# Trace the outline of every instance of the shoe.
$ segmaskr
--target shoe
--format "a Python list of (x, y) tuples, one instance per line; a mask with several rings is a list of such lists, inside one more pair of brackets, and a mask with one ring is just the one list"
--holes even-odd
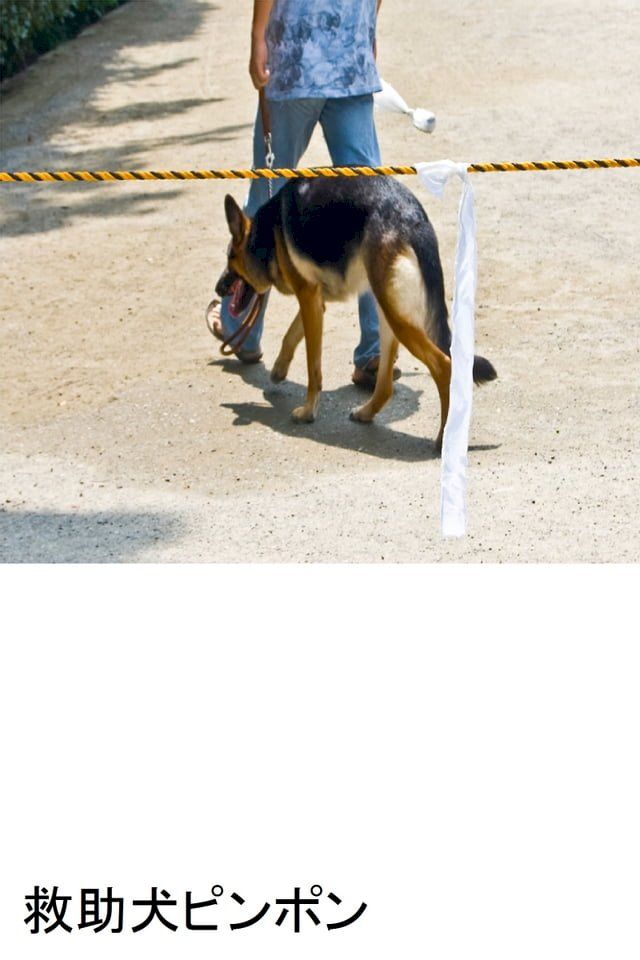
[[(379, 363), (379, 357), (373, 357), (362, 367), (355, 367), (351, 378), (354, 385), (364, 390), (373, 391), (375, 387)], [(393, 381), (399, 379), (401, 375), (401, 371), (398, 367), (394, 366), (393, 371)]]
[[(225, 332), (221, 319), (221, 311), (219, 301), (212, 301), (206, 311), (206, 321), (208, 329), (215, 338), (222, 342), (226, 340), (228, 335)], [(260, 362), (262, 358), (262, 351), (253, 351), (241, 348), (235, 350), (230, 344), (229, 346), (234, 355), (238, 359), (243, 363), (248, 365)]]

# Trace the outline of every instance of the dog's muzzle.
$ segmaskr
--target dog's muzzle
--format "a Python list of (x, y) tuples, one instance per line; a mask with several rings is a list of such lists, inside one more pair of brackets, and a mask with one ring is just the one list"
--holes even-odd
[(234, 271), (227, 269), (222, 273), (215, 286), (215, 293), (222, 298), (229, 296), (235, 282), (241, 279)]
[(230, 297), (228, 308), (231, 315), (235, 317), (240, 317), (249, 309), (257, 295), (253, 287), (230, 268), (223, 272), (216, 285), (215, 292), (221, 298)]

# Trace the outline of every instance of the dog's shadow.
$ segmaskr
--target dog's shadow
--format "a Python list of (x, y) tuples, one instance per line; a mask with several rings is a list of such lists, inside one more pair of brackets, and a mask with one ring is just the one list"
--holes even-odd
[[(350, 384), (322, 392), (318, 418), (313, 424), (297, 424), (291, 417), (292, 409), (303, 401), (306, 391), (306, 386), (289, 380), (276, 384), (271, 382), (268, 370), (262, 364), (242, 365), (232, 358), (209, 361), (209, 365), (240, 376), (246, 382), (262, 390), (265, 402), (221, 403), (222, 408), (231, 410), (235, 415), (233, 425), (239, 427), (259, 423), (283, 435), (308, 439), (322, 444), (365, 453), (374, 457), (410, 462), (424, 461), (439, 458), (433, 439), (420, 438), (392, 427), (393, 423), (406, 419), (417, 411), (423, 390), (410, 387), (406, 381), (412, 378), (429, 375), (410, 372), (404, 373), (400, 382), (396, 382), (393, 397), (371, 425), (349, 420), (349, 411), (365, 402), (367, 394)], [(468, 448), (475, 451), (495, 449), (497, 445), (478, 445)], [(437, 418), (437, 400), (433, 412)]]

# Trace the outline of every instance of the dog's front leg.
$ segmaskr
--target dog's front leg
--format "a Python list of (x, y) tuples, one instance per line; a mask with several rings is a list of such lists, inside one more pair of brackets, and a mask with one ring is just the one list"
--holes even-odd
[(308, 383), (306, 400), (303, 406), (294, 409), (292, 413), (293, 419), (299, 422), (313, 422), (316, 415), (322, 383), (321, 360), (322, 334), (324, 307), (321, 293), (319, 287), (303, 287), (297, 294), (304, 333), (307, 359)]
[(280, 351), (272, 369), (271, 376), (271, 380), (276, 383), (283, 381), (287, 377), (288, 371), (296, 349), (304, 335), (304, 329), (300, 310), (299, 310), (284, 337)]

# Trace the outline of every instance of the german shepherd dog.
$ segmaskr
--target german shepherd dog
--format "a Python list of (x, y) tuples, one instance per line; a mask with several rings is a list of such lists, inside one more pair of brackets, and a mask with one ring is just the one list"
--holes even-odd
[[(231, 196), (225, 197), (225, 212), (231, 235), (227, 267), (216, 287), (216, 294), (225, 297), (239, 277), (261, 294), (274, 285), (281, 293), (297, 296), (299, 310), (284, 339), (270, 377), (275, 383), (285, 379), (297, 345), (304, 336), (306, 342), (308, 385), (305, 403), (292, 411), (295, 421), (312, 422), (316, 416), (321, 388), (321, 344), (325, 301), (344, 300), (350, 295), (371, 289), (380, 308), (380, 359), (375, 389), (369, 401), (351, 412), (351, 418), (368, 424), (391, 397), (393, 390), (393, 368), (400, 343), (428, 367), (439, 391), (441, 417), (435, 448), (440, 451), (448, 412), (451, 371), (450, 350), (451, 337), (437, 238), (426, 213), (412, 192), (391, 177), (291, 180), (249, 220)], [(496, 379), (497, 373), (489, 361), (476, 355), (473, 366), (474, 381), (478, 384)]]

